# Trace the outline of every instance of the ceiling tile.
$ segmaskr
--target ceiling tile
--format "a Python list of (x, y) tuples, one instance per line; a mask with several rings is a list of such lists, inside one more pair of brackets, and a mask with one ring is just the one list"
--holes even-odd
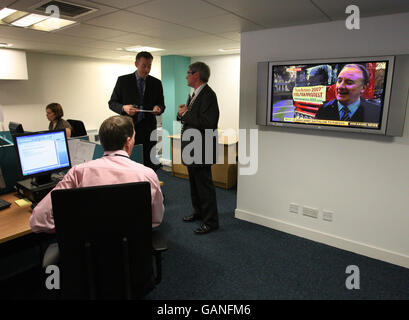
[(88, 1), (95, 4), (100, 4), (115, 8), (122, 9), (137, 5), (138, 4), (149, 2), (151, 2), (151, 0), (91, 0), (93, 1)]
[(121, 42), (131, 45), (134, 45), (139, 44), (144, 45), (156, 40), (154, 38), (147, 36), (139, 34), (133, 33), (125, 33), (124, 35), (118, 36), (113, 37), (108, 40), (112, 41)]
[(319, 22), (328, 21), (328, 18), (309, 0), (257, 0), (255, 5), (255, 1), (241, 0), (206, 0), (206, 2), (219, 6), (243, 18), (245, 18), (257, 24), (267, 27), (273, 27), (304, 24), (315, 22)]
[(102, 27), (98, 27), (90, 25), (83, 24), (79, 24), (72, 27), (64, 29), (60, 31), (56, 31), (60, 34), (72, 35), (74, 36), (95, 39), (107, 39), (127, 34), (126, 32), (109, 29)]
[(192, 29), (194, 28), (179, 26), (174, 24), (166, 23), (168, 24), (159, 25), (156, 27), (148, 28), (144, 30), (144, 34), (157, 38), (168, 40), (176, 40), (193, 37), (205, 35), (207, 33)]
[(93, 19), (87, 20), (87, 25), (101, 26), (118, 30), (122, 31), (133, 32), (138, 32), (143, 31), (157, 25), (158, 22), (156, 20), (139, 15), (125, 11), (121, 10), (104, 16)]
[(86, 44), (87, 47), (98, 48), (96, 49), (113, 50), (117, 50), (117, 48), (122, 48), (124, 47), (124, 43), (111, 41), (88, 41)]
[(241, 33), (237, 32), (229, 32), (227, 33), (220, 33), (219, 36), (230, 40), (239, 41), (240, 43), (241, 39)]
[(159, 19), (176, 23), (180, 23), (188, 20), (204, 18), (221, 15), (228, 13), (224, 10), (199, 0), (153, 0), (134, 7), (128, 8), (127, 10), (143, 15)]
[(324, 12), (334, 20), (345, 19), (349, 15), (345, 13), (347, 6), (353, 4), (358, 6), (361, 16), (364, 17), (378, 15), (384, 15), (396, 13), (409, 12), (409, 1), (407, 0), (362, 0), (355, 0), (352, 2), (349, 0), (339, 0), (335, 1), (321, 0), (314, 0), (314, 3)]
[(255, 24), (251, 22), (238, 17), (232, 14), (225, 14), (227, 15), (213, 17), (202, 19), (195, 19), (187, 21), (182, 24), (187, 27), (191, 27), (204, 32), (215, 33), (240, 32), (257, 30), (263, 28), (259, 25)]

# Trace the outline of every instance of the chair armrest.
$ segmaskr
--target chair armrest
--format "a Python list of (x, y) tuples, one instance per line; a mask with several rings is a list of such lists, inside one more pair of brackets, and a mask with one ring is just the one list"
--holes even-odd
[(160, 252), (168, 250), (167, 241), (161, 232), (157, 230), (153, 230), (155, 231), (152, 231), (152, 247), (154, 252)]

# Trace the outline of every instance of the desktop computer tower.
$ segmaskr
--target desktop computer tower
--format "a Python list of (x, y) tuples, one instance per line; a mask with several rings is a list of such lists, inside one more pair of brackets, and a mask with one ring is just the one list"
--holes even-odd
[(21, 197), (29, 199), (33, 204), (37, 204), (39, 202), (56, 186), (59, 181), (57, 180), (52, 182), (45, 185), (35, 186), (37, 185), (32, 184), (32, 180), (31, 179), (28, 179), (20, 181), (17, 182), (15, 187), (17, 192)]

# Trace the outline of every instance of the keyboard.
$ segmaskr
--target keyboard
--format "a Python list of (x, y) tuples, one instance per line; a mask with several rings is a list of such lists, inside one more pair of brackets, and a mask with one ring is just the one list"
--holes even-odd
[(9, 207), (10, 207), (11, 203), (5, 200), (1, 199), (0, 200), (0, 210), (5, 209)]

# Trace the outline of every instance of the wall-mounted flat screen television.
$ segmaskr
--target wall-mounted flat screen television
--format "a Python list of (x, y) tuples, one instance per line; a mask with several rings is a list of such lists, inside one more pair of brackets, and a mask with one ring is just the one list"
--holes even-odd
[(395, 67), (395, 56), (390, 56), (382, 57), (370, 57), (280, 62), (263, 62), (258, 65), (258, 119), (259, 124), (278, 126), (321, 129), (382, 134), (387, 134), (387, 127), (393, 75)]

